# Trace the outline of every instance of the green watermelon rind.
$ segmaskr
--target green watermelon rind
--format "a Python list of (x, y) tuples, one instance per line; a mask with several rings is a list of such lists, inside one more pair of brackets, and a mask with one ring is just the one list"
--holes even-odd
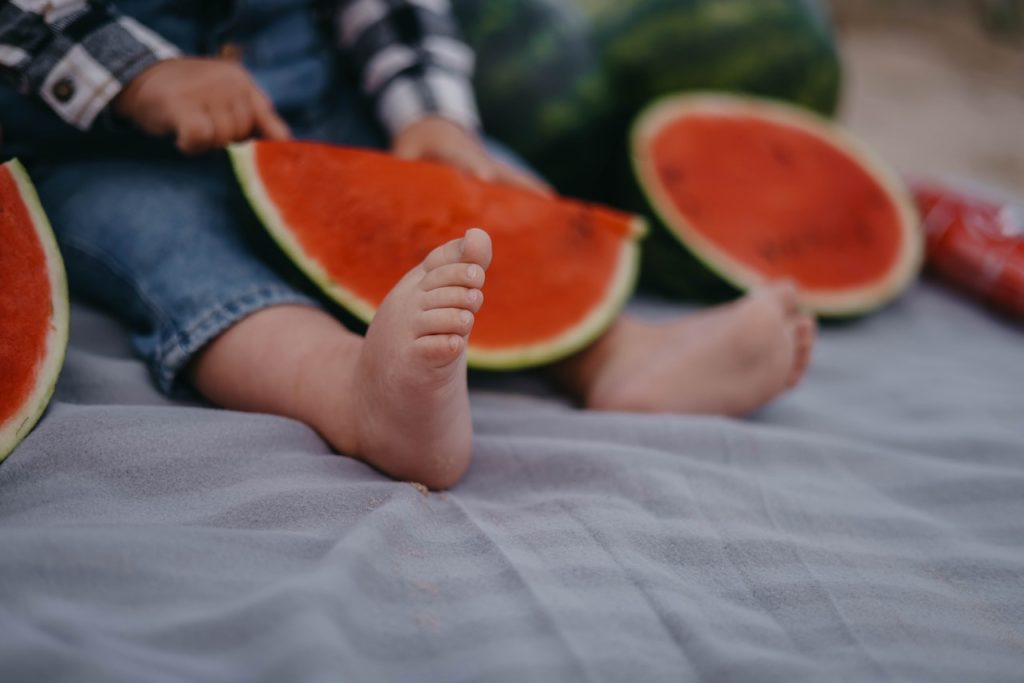
[[(543, 365), (562, 359), (584, 348), (602, 334), (622, 310), (635, 288), (640, 268), (640, 240), (648, 229), (643, 218), (635, 217), (631, 237), (624, 240), (618, 264), (602, 301), (598, 303), (587, 317), (554, 339), (517, 348), (496, 350), (474, 347), (471, 336), (467, 356), (468, 365), (473, 368), (491, 370), (516, 370)], [(255, 159), (255, 143), (247, 142), (228, 146), (231, 161), (244, 193), (259, 219), (275, 241), (297, 267), (329, 297), (367, 325), (371, 322), (376, 310), (374, 305), (334, 280), (318, 262), (308, 255), (289, 229), (263, 185)]]
[(67, 281), (63, 262), (51, 226), (40, 202), (36, 191), (24, 167), (15, 159), (1, 165), (10, 171), (29, 214), (46, 257), (52, 297), (53, 314), (51, 318), (51, 328), (47, 340), (47, 349), (32, 392), (19, 411), (0, 426), (0, 462), (5, 460), (31, 431), (43, 415), (53, 395), (65, 358), (69, 333), (69, 299)]
[(823, 116), (804, 108), (781, 101), (765, 98), (708, 91), (666, 96), (655, 101), (641, 112), (633, 124), (630, 139), (631, 161), (635, 178), (660, 227), (674, 238), (675, 242), (709, 271), (737, 289), (745, 291), (767, 283), (766, 278), (756, 270), (739, 262), (691, 228), (686, 218), (680, 214), (660, 185), (655, 172), (643, 152), (664, 124), (685, 114), (699, 112), (747, 113), (799, 128), (822, 139), (858, 162), (880, 185), (895, 205), (900, 218), (903, 248), (900, 257), (883, 279), (865, 287), (830, 289), (802, 289), (801, 304), (808, 310), (824, 317), (841, 318), (861, 316), (875, 311), (899, 296), (920, 273), (924, 256), (924, 239), (913, 200), (896, 175), (886, 164), (845, 131)]
[(302, 247), (293, 235), (266, 191), (255, 161), (255, 143), (247, 142), (229, 145), (228, 151), (236, 176), (251, 207), (277, 244), (300, 269), (309, 278), (352, 314), (364, 322), (369, 323), (375, 309), (371, 303), (336, 283), (317, 261), (308, 257)]

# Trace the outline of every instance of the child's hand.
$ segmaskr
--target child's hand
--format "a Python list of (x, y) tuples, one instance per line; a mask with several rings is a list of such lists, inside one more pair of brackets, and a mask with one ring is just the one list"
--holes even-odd
[(269, 99), (255, 83), (245, 69), (236, 63), (217, 59), (181, 58), (161, 61), (145, 70), (132, 80), (112, 102), (114, 113), (134, 121), (143, 131), (156, 136), (174, 134), (179, 150), (187, 154), (195, 154), (223, 147), (232, 142), (244, 140), (257, 133), (268, 139), (287, 139), (291, 136), (287, 125), (278, 115)]
[(476, 136), (457, 124), (439, 117), (426, 117), (404, 128), (394, 138), (391, 151), (398, 157), (408, 159), (427, 159), (447, 163), (482, 179), (516, 185), (544, 194), (552, 194), (551, 188), (540, 180), (496, 160), (491, 157)]

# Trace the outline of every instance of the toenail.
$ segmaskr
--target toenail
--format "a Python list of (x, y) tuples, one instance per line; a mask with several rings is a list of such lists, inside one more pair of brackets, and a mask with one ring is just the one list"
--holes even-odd
[(470, 304), (474, 304), (478, 301), (479, 295), (479, 290), (472, 289), (467, 291), (467, 300)]
[(470, 265), (467, 269), (466, 273), (469, 279), (474, 280), (478, 277), (479, 271), (479, 267), (475, 265)]
[(468, 311), (462, 310), (459, 315), (461, 322), (466, 325), (470, 324), (473, 320), (473, 315)]

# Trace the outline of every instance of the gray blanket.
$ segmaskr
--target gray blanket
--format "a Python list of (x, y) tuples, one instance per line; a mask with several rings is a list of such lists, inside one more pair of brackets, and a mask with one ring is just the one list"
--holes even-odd
[[(86, 307), (76, 306), (68, 362), (48, 416), (0, 468), (0, 678), (4, 681), (717, 681), (1024, 681), (1024, 344), (1022, 330), (928, 283), (889, 309), (858, 324), (825, 330), (805, 385), (750, 419), (595, 414), (576, 410), (529, 375), (474, 378), (475, 459), (467, 478), (450, 493), (428, 495), (330, 451), (310, 429), (295, 421), (169, 401), (156, 392), (115, 323)], [(679, 313), (678, 306), (646, 300), (633, 306), (646, 316)]]

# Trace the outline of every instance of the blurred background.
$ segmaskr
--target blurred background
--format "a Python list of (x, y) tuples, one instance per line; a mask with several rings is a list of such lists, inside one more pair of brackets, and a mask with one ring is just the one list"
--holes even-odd
[(1024, 195), (1024, 0), (830, 0), (836, 19), (845, 66), (845, 82), (840, 115), (843, 121), (902, 171), (923, 176), (960, 176), (982, 181)]

